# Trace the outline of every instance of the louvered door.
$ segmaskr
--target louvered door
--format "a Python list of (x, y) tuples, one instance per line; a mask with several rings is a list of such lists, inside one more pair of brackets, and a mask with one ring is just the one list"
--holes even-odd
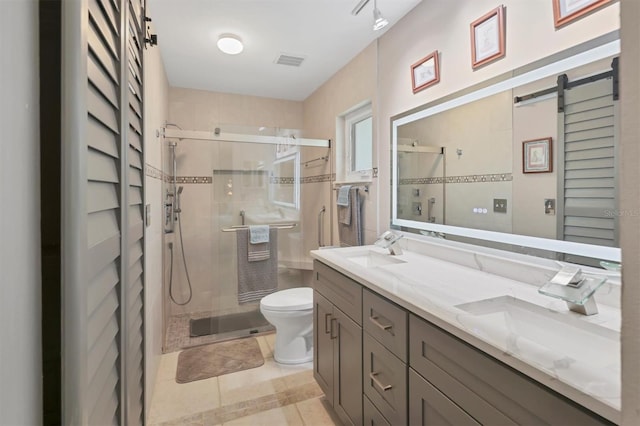
[[(609, 77), (564, 90), (564, 111), (559, 116), (559, 160), (560, 169), (558, 179), (560, 201), (558, 231), (559, 237), (568, 241), (614, 247), (618, 246), (617, 220), (616, 169), (616, 105), (613, 94), (613, 79)], [(565, 260), (585, 263), (586, 259), (573, 257)]]
[(143, 258), (144, 236), (143, 215), (142, 74), (141, 45), (142, 5), (136, 0), (79, 0), (63, 2), (63, 184), (63, 423), (68, 424), (103, 425), (114, 424), (143, 424)]

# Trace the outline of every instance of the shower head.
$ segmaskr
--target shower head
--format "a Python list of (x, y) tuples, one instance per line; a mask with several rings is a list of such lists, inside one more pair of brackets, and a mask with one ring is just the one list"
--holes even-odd
[(183, 186), (179, 186), (177, 190), (177, 194), (181, 194), (182, 193), (184, 188)]
[(169, 141), (168, 145), (170, 148), (174, 148), (177, 147), (177, 142), (173, 141)]

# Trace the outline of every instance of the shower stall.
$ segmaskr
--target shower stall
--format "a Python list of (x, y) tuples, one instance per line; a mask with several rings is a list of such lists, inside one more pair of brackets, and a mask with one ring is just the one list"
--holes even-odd
[(168, 124), (164, 131), (164, 244), (164, 351), (168, 352), (196, 345), (268, 331), (274, 329), (259, 312), (259, 301), (239, 303), (238, 265), (247, 265), (237, 252), (238, 230), (253, 225), (267, 225), (276, 230), (276, 236), (269, 244), (277, 244), (277, 259), (269, 259), (277, 268), (277, 290), (310, 285), (312, 262), (308, 251), (318, 248), (319, 241), (329, 241), (330, 235), (320, 235), (331, 229), (328, 217), (319, 224), (317, 216), (330, 202), (332, 173), (328, 140), (304, 139), (296, 129), (254, 129), (247, 126), (223, 129), (217, 128), (212, 132), (187, 131)]

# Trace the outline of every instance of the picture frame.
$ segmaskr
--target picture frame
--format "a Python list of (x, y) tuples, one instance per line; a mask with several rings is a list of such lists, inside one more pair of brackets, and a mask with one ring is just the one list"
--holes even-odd
[(437, 50), (411, 65), (411, 73), (412, 89), (414, 94), (439, 82), (440, 81), (439, 62), (439, 53)]
[(606, 5), (613, 3), (613, 0), (553, 0), (554, 25), (557, 28), (561, 27), (589, 13)]
[(523, 173), (548, 173), (553, 171), (552, 141), (551, 137), (528, 140), (523, 142), (523, 151), (522, 155), (523, 165)]
[(505, 7), (501, 5), (474, 21), (470, 24), (471, 40), (472, 68), (475, 69), (505, 56), (506, 51), (505, 46)]

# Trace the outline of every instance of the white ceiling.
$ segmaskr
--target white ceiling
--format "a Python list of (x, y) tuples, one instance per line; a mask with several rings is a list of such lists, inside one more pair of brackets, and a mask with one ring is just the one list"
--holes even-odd
[[(301, 101), (305, 99), (355, 56), (417, 5), (422, 0), (377, 0), (378, 8), (391, 23), (381, 31), (373, 32), (373, 0), (369, 2), (357, 16), (350, 14), (358, 0), (147, 0), (147, 14), (152, 19), (170, 86)], [(216, 48), (217, 37), (223, 33), (234, 33), (243, 40), (246, 49), (239, 55), (225, 55)], [(275, 64), (275, 60), (281, 53), (306, 57), (300, 68)]]

